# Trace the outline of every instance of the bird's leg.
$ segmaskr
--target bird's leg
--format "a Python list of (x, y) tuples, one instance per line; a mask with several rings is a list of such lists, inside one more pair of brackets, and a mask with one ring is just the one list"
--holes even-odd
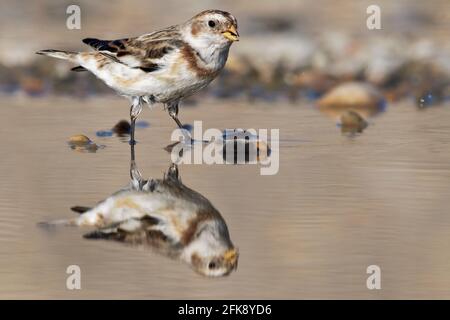
[(142, 110), (142, 102), (140, 97), (133, 97), (132, 100), (132, 104), (130, 110), (131, 129), (130, 130), (130, 144), (133, 145), (136, 143), (135, 138), (134, 140), (135, 134), (135, 124), (137, 116), (139, 115)]
[(175, 101), (177, 102), (169, 103), (167, 107), (168, 111), (170, 117), (175, 121), (179, 128), (182, 132), (186, 140), (192, 143), (192, 140), (190, 134), (188, 134), (186, 129), (184, 129), (182, 124), (178, 118), (179, 105), (179, 101)]
[(173, 163), (172, 163), (169, 168), (167, 174), (167, 176), (173, 179), (178, 181), (180, 180), (178, 168), (177, 164)]
[(138, 172), (135, 160), (135, 144), (131, 144), (130, 142), (130, 176), (132, 180), (137, 176), (136, 171)]
[(131, 156), (130, 159), (131, 157), (131, 162), (134, 163), (135, 161), (135, 145), (133, 144), (130, 145)]
[(135, 117), (131, 115), (131, 126), (130, 131), (130, 145), (135, 145), (136, 142), (134, 136), (135, 138), (135, 125), (136, 117)]
[(169, 115), (176, 123), (180, 129), (183, 129), (183, 127), (179, 119), (178, 118), (179, 104), (178, 100), (177, 102), (171, 103), (168, 106), (168, 111)]
[(131, 187), (136, 190), (141, 190), (145, 181), (144, 181), (135, 161), (135, 144), (130, 144), (131, 157), (130, 162), (130, 169)]

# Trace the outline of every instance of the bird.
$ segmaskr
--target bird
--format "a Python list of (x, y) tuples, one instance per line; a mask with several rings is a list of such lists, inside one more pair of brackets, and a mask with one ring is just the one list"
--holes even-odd
[(217, 277), (226, 276), (237, 269), (239, 254), (238, 250), (232, 243), (226, 222), (218, 210), (212, 205), (210, 201), (199, 193), (182, 184), (177, 165), (172, 163), (162, 179), (143, 179), (134, 159), (134, 145), (132, 145), (130, 168), (131, 183), (92, 207), (78, 206), (72, 206), (71, 210), (81, 214), (75, 218), (43, 222), (38, 225), (48, 228), (60, 225), (86, 227), (94, 227), (94, 230), (84, 234), (84, 238), (92, 240), (99, 239), (116, 241), (133, 246), (138, 246), (152, 249), (157, 252), (171, 258), (180, 260), (190, 265), (193, 270), (203, 276), (210, 277)]
[(130, 100), (131, 136), (130, 143), (135, 143), (134, 136), (135, 122), (145, 103), (149, 105), (156, 103), (162, 103), (179, 128), (184, 128), (178, 117), (179, 105), (182, 99), (191, 95), (207, 86), (220, 72), (225, 66), (232, 43), (239, 40), (238, 26), (236, 18), (228, 12), (214, 9), (202, 11), (184, 23), (171, 26), (161, 30), (139, 36), (114, 40), (102, 40), (94, 38), (86, 38), (81, 40), (95, 50), (87, 52), (78, 52), (50, 49), (37, 51), (36, 54), (67, 60), (79, 65), (70, 70), (77, 71), (89, 71), (122, 96), (126, 97)]

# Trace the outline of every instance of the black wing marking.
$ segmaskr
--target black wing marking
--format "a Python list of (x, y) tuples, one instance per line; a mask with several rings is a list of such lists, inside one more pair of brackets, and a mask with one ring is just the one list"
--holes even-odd
[(76, 66), (78, 67), (71, 68), (71, 71), (80, 72), (87, 71), (87, 69), (85, 69), (85, 68), (81, 66)]
[(145, 72), (150, 73), (148, 72), (158, 71), (156, 70), (160, 69), (159, 65), (152, 63), (150, 63), (144, 66), (138, 68)]
[(73, 206), (75, 207), (71, 207), (70, 209), (75, 212), (78, 213), (82, 214), (83, 213), (90, 210), (91, 209), (90, 207), (80, 206)]
[[(132, 230), (128, 230), (121, 227), (122, 223), (114, 224), (104, 228), (98, 229), (83, 235), (84, 239), (95, 239), (112, 240), (132, 244), (144, 244), (159, 245), (170, 240), (161, 231), (150, 228), (160, 223), (159, 219), (149, 216), (145, 216), (140, 219), (132, 219), (140, 222), (139, 226)], [(130, 220), (122, 222), (126, 223)]]
[(86, 44), (90, 46), (99, 51), (107, 51), (115, 53), (125, 49), (125, 42), (129, 40), (127, 38), (123, 39), (115, 40), (103, 40), (92, 38), (86, 38), (81, 41)]
[(87, 44), (107, 57), (116, 62), (124, 64), (132, 68), (140, 69), (145, 72), (153, 72), (161, 68), (162, 58), (174, 50), (183, 46), (184, 44), (182, 41), (176, 38), (165, 38), (168, 32), (159, 32), (150, 38), (143, 37), (133, 38), (127, 38), (116, 40), (103, 40), (92, 38), (83, 39), (83, 43)]

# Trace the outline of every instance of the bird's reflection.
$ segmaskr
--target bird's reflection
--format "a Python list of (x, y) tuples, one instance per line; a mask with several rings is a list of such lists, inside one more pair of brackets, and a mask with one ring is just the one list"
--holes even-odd
[(84, 235), (88, 239), (101, 239), (117, 241), (133, 245), (149, 247), (166, 256), (184, 261), (188, 264), (197, 272), (206, 276), (222, 276), (227, 275), (237, 268), (238, 258), (238, 253), (231, 240), (225, 220), (209, 200), (197, 192), (187, 187), (181, 182), (177, 166), (172, 164), (162, 179), (143, 179), (137, 167), (135, 160), (134, 146), (131, 146), (130, 184), (107, 198), (91, 208), (76, 206), (71, 209), (81, 214), (78, 218), (68, 221), (64, 224), (80, 226), (92, 226), (97, 229)]

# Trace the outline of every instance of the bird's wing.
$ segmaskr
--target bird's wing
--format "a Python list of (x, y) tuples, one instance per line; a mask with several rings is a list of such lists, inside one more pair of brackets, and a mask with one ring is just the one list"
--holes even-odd
[(171, 27), (166, 29), (137, 37), (114, 40), (101, 40), (93, 38), (89, 38), (83, 39), (83, 43), (87, 44), (111, 59), (126, 65), (132, 68), (138, 68), (148, 72), (156, 71), (163, 65), (165, 60), (169, 54), (178, 49), (184, 44), (176, 27)]
[(95, 230), (84, 235), (83, 237), (87, 239), (100, 239), (117, 241), (133, 245), (149, 245), (158, 249), (167, 249), (176, 245), (176, 243), (161, 231), (153, 228), (155, 226), (159, 223), (158, 219), (147, 216), (143, 217), (138, 219), (136, 218), (130, 219)]
[(149, 229), (159, 224), (160, 223), (159, 219), (145, 215), (145, 216), (126, 219), (118, 222), (113, 222), (107, 225), (103, 226), (94, 232), (93, 234), (97, 234), (110, 235), (114, 233), (135, 233)]

